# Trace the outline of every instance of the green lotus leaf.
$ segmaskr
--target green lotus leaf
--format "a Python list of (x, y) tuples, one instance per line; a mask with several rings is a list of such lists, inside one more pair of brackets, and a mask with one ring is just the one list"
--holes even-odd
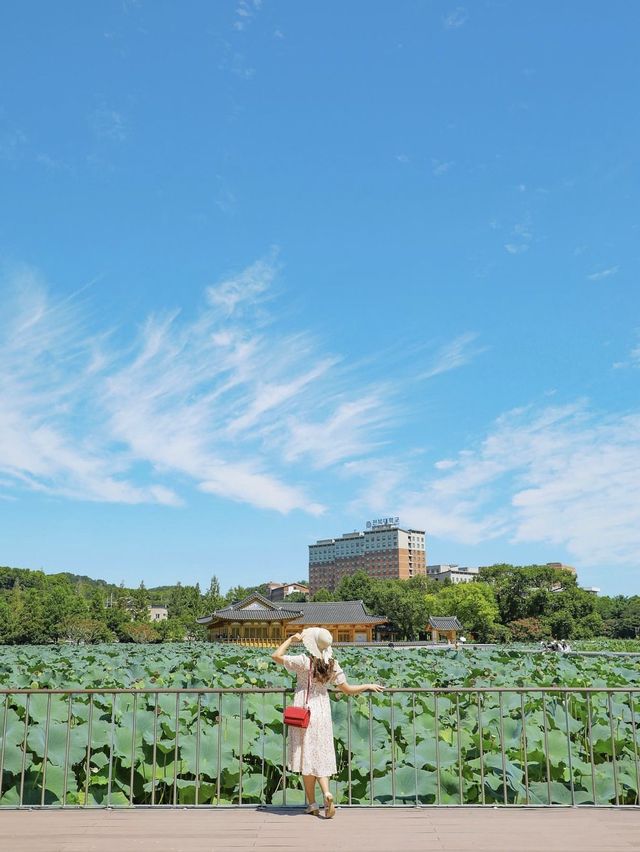
[[(87, 747), (86, 738), (84, 741), (76, 734), (80, 733), (76, 730), (69, 731), (68, 753), (66, 750), (68, 727), (66, 723), (58, 722), (52, 722), (49, 727), (47, 747), (47, 761), (55, 766), (63, 767), (65, 760), (65, 754), (70, 767), (86, 758)], [(45, 727), (41, 725), (31, 727), (27, 740), (28, 746), (37, 757), (43, 758), (45, 753)]]
[(201, 730), (199, 745), (199, 764), (197, 768), (197, 742), (195, 736), (183, 740), (180, 744), (180, 759), (181, 771), (196, 775), (196, 767), (200, 773), (214, 778), (217, 773), (217, 742), (218, 738), (216, 728)]

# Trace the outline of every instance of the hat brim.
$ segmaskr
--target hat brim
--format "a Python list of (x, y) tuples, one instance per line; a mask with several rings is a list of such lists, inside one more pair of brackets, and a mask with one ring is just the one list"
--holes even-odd
[(307, 628), (302, 631), (301, 635), (303, 644), (310, 654), (326, 663), (333, 655), (332, 647), (329, 646), (323, 650), (319, 649), (315, 636), (313, 633), (311, 628)]

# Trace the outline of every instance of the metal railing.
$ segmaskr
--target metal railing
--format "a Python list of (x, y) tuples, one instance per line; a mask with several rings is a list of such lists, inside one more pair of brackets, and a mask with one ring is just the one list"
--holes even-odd
[[(640, 806), (639, 687), (591, 688), (507, 687), (493, 688), (390, 689), (381, 694), (358, 696), (333, 695), (332, 704), (338, 772), (330, 782), (337, 803), (348, 806), (406, 805), (575, 806)], [(175, 689), (0, 690), (0, 807), (71, 807), (303, 805), (304, 797), (299, 775), (287, 771), (287, 730), (280, 717), (292, 690), (275, 688)]]

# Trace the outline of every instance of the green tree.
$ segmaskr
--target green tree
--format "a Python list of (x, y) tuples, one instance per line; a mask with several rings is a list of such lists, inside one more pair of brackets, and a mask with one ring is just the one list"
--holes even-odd
[(527, 642), (540, 641), (550, 636), (550, 628), (548, 624), (537, 618), (529, 617), (510, 622), (507, 626), (510, 632), (512, 640), (516, 642)]
[(410, 640), (419, 638), (419, 634), (425, 630), (428, 615), (428, 611), (425, 600), (425, 596), (411, 589), (405, 582), (396, 580), (374, 581), (369, 598), (369, 604), (372, 614), (384, 614), (389, 620), (391, 629), (398, 633), (400, 638)]
[(77, 644), (83, 643), (88, 644), (102, 642), (112, 642), (115, 638), (113, 633), (109, 630), (104, 621), (96, 619), (80, 617), (75, 616), (67, 620), (63, 626), (63, 634), (66, 639)]
[(374, 593), (376, 588), (376, 584), (380, 582), (376, 580), (364, 571), (358, 571), (341, 579), (335, 590), (335, 599), (344, 601), (347, 600), (362, 600), (369, 606), (375, 598)]
[(592, 638), (604, 636), (604, 621), (599, 612), (593, 612), (579, 619), (576, 623), (574, 634), (575, 638)]
[(335, 600), (334, 594), (325, 588), (321, 588), (313, 595), (312, 600), (315, 602), (330, 602)]
[(432, 615), (455, 615), (464, 626), (465, 631), (470, 631), (476, 639), (482, 642), (487, 641), (495, 624), (499, 617), (499, 610), (493, 589), (488, 584), (472, 582), (445, 585), (435, 597), (435, 609), (431, 608), (433, 603), (430, 596), (426, 603)]
[(211, 579), (207, 592), (203, 595), (201, 605), (201, 614), (210, 614), (223, 607), (226, 602), (220, 591), (220, 584), (218, 578), (214, 575)]
[(85, 600), (79, 596), (67, 578), (59, 578), (55, 577), (48, 585), (41, 599), (43, 608), (42, 621), (43, 631), (48, 641), (56, 641), (64, 636), (64, 624), (73, 617), (86, 617), (88, 613), (88, 608)]
[(566, 610), (560, 610), (550, 616), (547, 620), (553, 638), (566, 640), (573, 637), (575, 630), (575, 620), (571, 614)]
[(149, 614), (150, 596), (148, 591), (145, 586), (144, 581), (141, 581), (139, 587), (131, 593), (129, 604), (129, 610), (133, 621), (140, 622), (144, 622), (149, 620)]
[(160, 640), (160, 634), (153, 624), (146, 622), (130, 622), (125, 629), (125, 634), (129, 641), (142, 644), (157, 642)]

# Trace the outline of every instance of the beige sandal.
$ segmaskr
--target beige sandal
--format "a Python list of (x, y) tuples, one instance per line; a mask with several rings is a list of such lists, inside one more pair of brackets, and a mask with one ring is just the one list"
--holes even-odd
[(334, 802), (333, 795), (329, 793), (325, 797), (325, 819), (330, 819), (334, 817), (336, 809)]
[(305, 813), (314, 816), (319, 816), (319, 806), (315, 801), (307, 806)]

